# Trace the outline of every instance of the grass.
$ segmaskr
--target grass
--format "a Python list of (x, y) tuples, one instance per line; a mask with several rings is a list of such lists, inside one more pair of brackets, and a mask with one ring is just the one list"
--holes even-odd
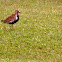
[(10, 26), (9, 24), (5, 24), (1, 22), (0, 23), (0, 62), (62, 62), (62, 0), (56, 0), (52, 1), (48, 0), (5, 0), (7, 1), (3, 0), (0, 0), (0, 20), (4, 19), (14, 12), (17, 8), (18, 9), (23, 13), (20, 13), (20, 19), (15, 25), (14, 23), (13, 31), (10, 30)]

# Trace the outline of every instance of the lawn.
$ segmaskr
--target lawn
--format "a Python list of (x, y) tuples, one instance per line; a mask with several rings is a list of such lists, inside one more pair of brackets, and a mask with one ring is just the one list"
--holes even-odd
[(20, 10), (22, 12), (18, 15), (20, 15), (20, 19), (15, 25), (14, 23), (13, 31), (10, 30), (10, 25), (5, 23), (0, 22), (0, 62), (62, 62), (62, 0), (0, 0), (0, 20), (3, 20), (10, 15), (15, 12), (16, 9)]

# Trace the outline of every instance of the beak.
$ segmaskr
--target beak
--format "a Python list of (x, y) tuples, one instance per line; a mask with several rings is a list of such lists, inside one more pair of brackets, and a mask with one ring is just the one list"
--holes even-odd
[(21, 11), (18, 12), (21, 13)]

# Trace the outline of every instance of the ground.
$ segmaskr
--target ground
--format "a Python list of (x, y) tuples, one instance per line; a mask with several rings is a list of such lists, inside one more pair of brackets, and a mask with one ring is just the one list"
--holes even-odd
[(15, 25), (14, 23), (13, 30), (13, 31), (10, 30), (10, 26), (11, 25), (0, 22), (0, 62), (62, 62), (62, 0), (0, 0), (0, 20), (3, 20), (10, 15), (15, 12), (16, 9), (20, 10), (22, 12), (18, 15), (20, 15), (20, 19)]

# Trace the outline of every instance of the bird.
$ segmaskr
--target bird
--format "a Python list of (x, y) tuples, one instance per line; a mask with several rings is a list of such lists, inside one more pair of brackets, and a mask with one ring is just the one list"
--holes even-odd
[(13, 30), (13, 24), (15, 24), (18, 20), (19, 22), (19, 15), (20, 11), (18, 10), (16, 10), (15, 13), (14, 13), (6, 18), (5, 20), (1, 20), (1, 22), (9, 24), (11, 24), (11, 30)]

